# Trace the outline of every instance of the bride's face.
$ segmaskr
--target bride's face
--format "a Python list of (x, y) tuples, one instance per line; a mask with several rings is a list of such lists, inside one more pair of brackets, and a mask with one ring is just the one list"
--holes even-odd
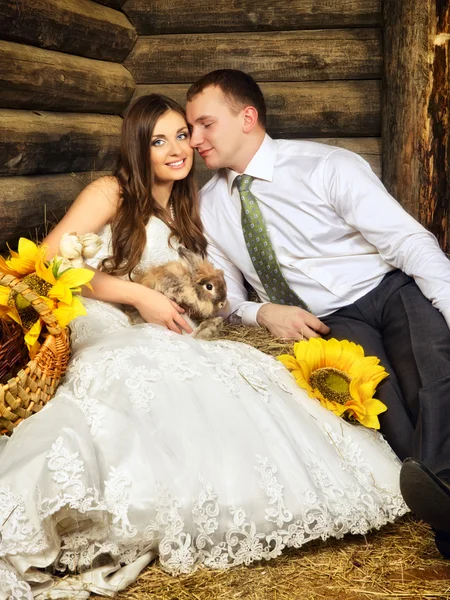
[(189, 146), (190, 136), (186, 121), (180, 114), (170, 109), (160, 117), (156, 123), (153, 133), (151, 143), (150, 158), (153, 174), (157, 183), (162, 183), (171, 182), (185, 178), (188, 174), (192, 167), (193, 159), (193, 149)]

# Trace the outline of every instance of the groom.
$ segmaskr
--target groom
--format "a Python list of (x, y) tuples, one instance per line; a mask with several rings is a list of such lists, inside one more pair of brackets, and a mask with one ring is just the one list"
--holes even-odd
[[(399, 457), (404, 460), (400, 478), (402, 493), (411, 510), (435, 528), (437, 546), (443, 555), (450, 557), (450, 265), (434, 237), (402, 209), (388, 193), (363, 158), (343, 149), (305, 141), (272, 140), (265, 132), (266, 106), (261, 90), (250, 76), (238, 70), (225, 69), (209, 73), (188, 88), (186, 115), (191, 129), (191, 142), (210, 169), (220, 169), (201, 191), (201, 209), (211, 260), (225, 272), (232, 314), (244, 324), (265, 326), (275, 336), (300, 340), (320, 336), (348, 339), (362, 345), (367, 355), (377, 355), (391, 376), (381, 384), (376, 394), (389, 408), (380, 419), (383, 433)], [(248, 302), (244, 277), (258, 293), (262, 303)]]

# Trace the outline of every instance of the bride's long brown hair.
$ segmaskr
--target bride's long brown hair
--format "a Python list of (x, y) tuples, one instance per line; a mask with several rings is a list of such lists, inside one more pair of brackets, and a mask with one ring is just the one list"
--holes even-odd
[[(123, 120), (121, 138), (120, 152), (116, 169), (114, 174), (118, 181), (120, 189), (120, 200), (117, 211), (111, 224), (112, 242), (112, 255), (102, 261), (101, 269), (115, 275), (130, 275), (141, 259), (146, 243), (146, 226), (153, 215), (164, 219), (164, 211), (152, 196), (152, 184), (154, 180), (150, 158), (151, 141), (155, 125), (159, 118), (170, 110), (177, 112), (185, 119), (185, 114), (181, 106), (173, 100), (162, 95), (151, 94), (139, 98), (128, 110)], [(170, 237), (176, 239), (187, 248), (205, 256), (207, 243), (200, 218), (195, 174), (193, 167), (187, 177), (174, 182), (171, 197), (175, 211), (175, 222), (169, 225), (172, 233)]]

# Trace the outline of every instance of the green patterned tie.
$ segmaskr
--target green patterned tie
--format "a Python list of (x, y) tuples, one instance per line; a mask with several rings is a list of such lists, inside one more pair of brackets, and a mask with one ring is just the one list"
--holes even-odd
[(310, 310), (306, 304), (289, 286), (282, 272), (274, 251), (257, 199), (249, 189), (254, 178), (248, 175), (240, 175), (235, 179), (242, 204), (241, 216), (242, 228), (248, 251), (255, 269), (271, 302), (283, 305), (299, 306), (306, 310)]

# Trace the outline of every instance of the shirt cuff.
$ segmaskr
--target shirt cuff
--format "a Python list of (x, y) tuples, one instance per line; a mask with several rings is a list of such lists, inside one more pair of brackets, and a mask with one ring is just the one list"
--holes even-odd
[(260, 308), (263, 304), (267, 304), (266, 302), (260, 303), (250, 302), (246, 302), (237, 310), (237, 316), (240, 317), (242, 324), (249, 326), (255, 326), (260, 327), (257, 321), (257, 314)]

